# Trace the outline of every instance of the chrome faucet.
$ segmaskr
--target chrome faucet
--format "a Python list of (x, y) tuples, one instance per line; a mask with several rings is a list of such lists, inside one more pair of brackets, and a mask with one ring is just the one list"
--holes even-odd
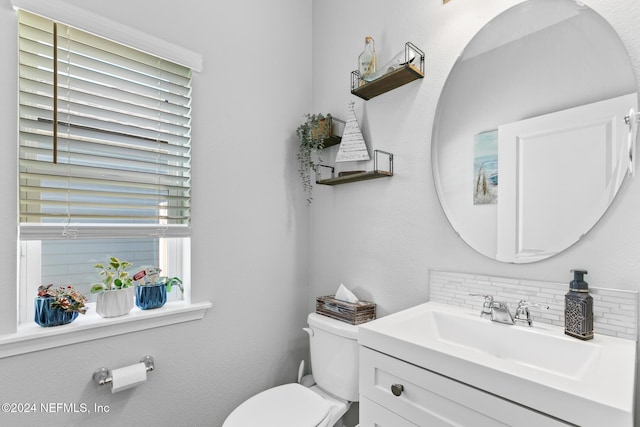
[(512, 325), (514, 324), (514, 319), (510, 312), (508, 305), (506, 302), (495, 301), (492, 295), (471, 293), (468, 295), (484, 297), (484, 301), (480, 315), (483, 317), (490, 317), (491, 320), (497, 322)]
[(539, 304), (530, 302), (523, 299), (518, 302), (518, 306), (516, 310), (515, 319), (516, 324), (522, 323), (526, 323), (528, 326), (532, 326), (532, 322), (533, 323), (529, 309), (529, 307), (536, 307), (542, 309), (549, 309), (548, 305)]
[(523, 299), (519, 300), (517, 310), (516, 308), (515, 316), (512, 316), (508, 304), (504, 302), (495, 301), (492, 295), (485, 294), (469, 293), (470, 296), (476, 296), (483, 297), (484, 301), (480, 315), (482, 317), (488, 317), (493, 321), (510, 325), (516, 325), (524, 323), (531, 327), (533, 323), (530, 312), (529, 307), (535, 307), (541, 309), (549, 309), (549, 306), (537, 303), (533, 303)]
[(510, 325), (515, 324), (514, 319), (510, 312), (507, 302), (498, 302), (494, 301), (492, 304), (491, 319), (492, 321)]

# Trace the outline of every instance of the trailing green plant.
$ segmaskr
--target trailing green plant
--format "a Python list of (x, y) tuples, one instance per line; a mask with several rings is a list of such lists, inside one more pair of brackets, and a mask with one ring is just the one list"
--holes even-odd
[(110, 257), (109, 262), (106, 266), (100, 263), (95, 264), (94, 267), (98, 270), (98, 274), (103, 277), (102, 279), (102, 283), (95, 283), (90, 290), (91, 293), (97, 293), (108, 290), (127, 288), (133, 286), (133, 281), (128, 272), (127, 269), (132, 266), (132, 263), (125, 261), (121, 261), (115, 257)]
[(318, 154), (318, 151), (324, 149), (324, 140), (330, 136), (331, 128), (331, 114), (306, 114), (306, 121), (299, 126), (296, 131), (299, 141), (299, 147), (297, 155), (298, 165), (298, 170), (302, 180), (303, 189), (307, 194), (307, 203), (310, 204), (312, 200), (312, 191), (313, 187), (310, 170), (317, 173), (322, 160)]

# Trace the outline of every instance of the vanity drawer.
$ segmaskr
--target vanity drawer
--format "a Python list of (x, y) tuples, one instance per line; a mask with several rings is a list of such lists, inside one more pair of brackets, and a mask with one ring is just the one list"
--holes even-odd
[[(360, 351), (360, 394), (383, 407), (421, 427), (470, 426), (478, 427), (517, 426), (522, 427), (565, 426), (570, 425), (540, 413), (427, 370), (361, 346)], [(367, 415), (363, 413), (366, 409), (366, 405), (359, 410), (366, 420)], [(403, 387), (396, 387), (395, 391), (399, 396), (393, 394), (392, 389), (394, 385)]]
[(366, 398), (360, 397), (359, 405), (360, 409), (359, 427), (419, 427), (396, 414), (386, 409), (372, 401)]

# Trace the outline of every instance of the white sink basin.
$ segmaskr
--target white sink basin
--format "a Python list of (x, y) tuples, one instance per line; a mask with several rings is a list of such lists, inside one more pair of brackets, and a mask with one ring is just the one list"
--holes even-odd
[[(487, 355), (558, 375), (578, 379), (583, 378), (598, 360), (600, 346), (546, 332), (544, 328), (517, 327), (495, 323), (474, 314), (434, 310), (429, 310), (424, 313), (426, 317), (423, 321), (434, 324), (437, 339), (444, 343), (461, 346)], [(550, 350), (559, 357), (550, 357)]]
[(562, 328), (534, 322), (533, 327), (505, 325), (481, 318), (478, 312), (451, 306), (430, 302), (360, 325), (358, 342), (365, 346), (497, 395), (531, 408), (581, 426), (633, 425), (636, 342), (597, 334), (592, 340), (582, 341), (565, 335)]

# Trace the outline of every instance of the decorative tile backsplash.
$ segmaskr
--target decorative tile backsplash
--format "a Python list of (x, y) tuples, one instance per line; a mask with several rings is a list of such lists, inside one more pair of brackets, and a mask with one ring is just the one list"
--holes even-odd
[[(564, 327), (564, 296), (568, 290), (568, 283), (559, 283), (499, 277), (475, 274), (429, 270), (430, 300), (446, 304), (469, 308), (480, 311), (483, 303), (483, 298), (470, 296), (469, 293), (492, 294), (496, 300), (508, 302), (514, 313), (518, 300), (523, 299), (550, 306), (549, 310), (540, 310), (534, 307), (530, 307), (534, 322), (546, 323)], [(589, 289), (594, 301), (594, 333), (634, 340), (638, 340), (638, 292), (590, 287)]]

